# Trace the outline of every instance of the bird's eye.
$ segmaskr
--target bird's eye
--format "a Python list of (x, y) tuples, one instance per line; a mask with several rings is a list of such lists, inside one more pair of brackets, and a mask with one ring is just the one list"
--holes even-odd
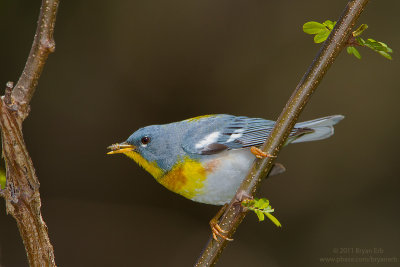
[(150, 141), (150, 137), (147, 136), (143, 136), (145, 137), (142, 137), (141, 142), (143, 145), (147, 145)]

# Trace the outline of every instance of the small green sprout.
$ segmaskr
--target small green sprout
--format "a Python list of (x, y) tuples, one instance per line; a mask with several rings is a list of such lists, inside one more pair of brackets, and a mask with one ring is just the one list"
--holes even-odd
[(386, 58), (391, 60), (392, 58), (393, 57), (389, 54), (394, 52), (393, 51), (393, 50), (387, 46), (388, 45), (382, 42), (377, 41), (373, 40), (375, 39), (369, 38), (366, 40), (365, 40), (360, 37), (356, 37), (356, 40), (359, 45), (367, 47), (377, 52)]
[(274, 212), (274, 210), (269, 204), (269, 200), (265, 198), (260, 198), (262, 199), (247, 199), (242, 201), (242, 206), (254, 212), (257, 216), (259, 220), (259, 221), (263, 221), (265, 218), (266, 215), (276, 226), (281, 227), (281, 224), (276, 217), (275, 217), (270, 213)]
[(347, 49), (347, 53), (351, 55), (352, 53), (356, 58), (361, 59), (361, 56), (357, 49), (353, 46), (348, 46)]
[(364, 24), (361, 25), (352, 33), (353, 37), (357, 37), (361, 35), (368, 27), (368, 25)]
[(0, 189), (4, 189), (6, 186), (6, 177), (5, 173), (3, 169), (0, 169)]
[(329, 20), (324, 21), (326, 22), (321, 23), (323, 24), (313, 21), (308, 22), (303, 25), (303, 31), (308, 34), (315, 34), (314, 39), (314, 43), (319, 43), (323, 42), (327, 39), (329, 35), (336, 23)]
[[(387, 44), (375, 40), (371, 38), (365, 40), (359, 36), (369, 27), (365, 24), (361, 24), (352, 34), (352, 37), (349, 38), (347, 46), (347, 50), (348, 54), (353, 54), (356, 58), (361, 59), (361, 55), (355, 47), (356, 46), (367, 47), (378, 53), (384, 57), (391, 60), (392, 58), (391, 53), (393, 53), (393, 50), (387, 46)], [(313, 21), (308, 22), (303, 25), (303, 31), (308, 34), (315, 34), (314, 39), (314, 43), (319, 43), (323, 42), (327, 39), (329, 35), (336, 23), (329, 20), (324, 21), (326, 22), (321, 23)]]

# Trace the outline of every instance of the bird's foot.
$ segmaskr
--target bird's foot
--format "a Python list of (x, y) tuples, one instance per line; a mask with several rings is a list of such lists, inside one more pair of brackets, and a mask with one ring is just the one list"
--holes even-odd
[(254, 146), (253, 145), (250, 149), (251, 153), (255, 155), (256, 157), (260, 159), (268, 157), (274, 158), (277, 156), (270, 155), (264, 152), (260, 149)]
[(229, 232), (225, 230), (224, 230), (219, 226), (218, 222), (220, 218), (228, 207), (228, 204), (225, 204), (218, 212), (215, 216), (215, 217), (211, 219), (209, 223), (211, 228), (213, 239), (219, 242), (218, 236), (219, 237), (228, 241), (233, 241), (233, 239), (227, 237), (226, 234)]

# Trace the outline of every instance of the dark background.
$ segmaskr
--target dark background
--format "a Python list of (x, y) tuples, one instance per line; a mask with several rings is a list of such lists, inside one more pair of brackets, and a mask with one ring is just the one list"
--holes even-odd
[[(219, 208), (190, 201), (163, 188), (148, 174), (126, 157), (105, 155), (107, 145), (124, 140), (135, 130), (146, 125), (176, 121), (203, 114), (224, 113), (276, 119), (300, 79), (320, 47), (312, 42), (312, 37), (302, 32), (302, 23), (312, 20), (338, 19), (347, 1), (276, 1), (197, 0), (87, 1), (61, 1), (55, 30), (56, 52), (50, 56), (31, 104), (32, 112), (24, 124), (24, 136), (41, 183), (42, 209), (59, 266), (190, 266), (195, 262), (210, 234), (208, 222)], [(399, 168), (399, 63), (398, 56), (400, 41), (398, 12), (400, 1), (370, 1), (359, 21), (370, 26), (364, 36), (387, 42), (395, 51), (394, 60), (390, 61), (367, 49), (360, 49), (362, 61), (343, 52), (329, 71), (302, 115), (301, 121), (334, 114), (342, 114), (347, 117), (336, 128), (336, 134), (329, 140), (292, 145), (284, 149), (277, 160), (287, 166), (287, 172), (262, 184), (259, 195), (269, 198), (284, 228), (278, 229), (270, 222), (258, 223), (255, 214), (249, 214), (220, 260), (219, 266), (321, 266), (320, 258), (329, 256), (360, 257), (360, 254), (334, 254), (335, 248), (382, 248), (383, 254), (373, 253), (366, 256), (400, 259)], [(21, 73), (32, 42), (41, 1), (2, 0), (0, 4), (1, 62), (0, 83), (3, 88), (8, 80), (16, 81)], [(24, 249), (14, 218), (5, 214), (3, 203), (0, 207), (0, 264), (7, 267), (28, 265)]]

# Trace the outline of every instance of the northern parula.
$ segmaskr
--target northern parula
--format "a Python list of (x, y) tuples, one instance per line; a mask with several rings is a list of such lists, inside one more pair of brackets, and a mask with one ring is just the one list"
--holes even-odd
[[(208, 204), (221, 205), (230, 202), (256, 157), (265, 156), (262, 151), (256, 148), (263, 144), (274, 126), (274, 121), (257, 118), (221, 114), (219, 115), (206, 115), (168, 124), (147, 126), (136, 131), (123, 143), (111, 145), (109, 154), (122, 153), (135, 161), (153, 176), (160, 183), (170, 190), (194, 201)], [(334, 132), (333, 126), (345, 117), (341, 115), (336, 115), (295, 124), (286, 144), (304, 142), (324, 139), (330, 137)]]

